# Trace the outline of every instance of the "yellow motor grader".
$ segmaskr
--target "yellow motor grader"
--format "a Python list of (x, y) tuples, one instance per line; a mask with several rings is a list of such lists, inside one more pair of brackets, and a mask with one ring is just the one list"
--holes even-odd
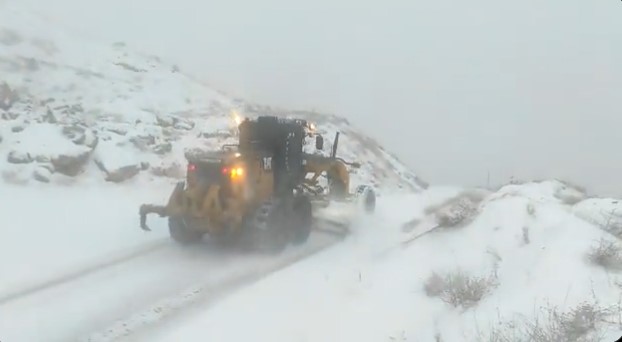
[[(361, 167), (356, 163), (349, 163), (336, 156), (339, 132), (335, 138), (330, 156), (304, 152), (305, 137), (315, 137), (316, 150), (323, 150), (323, 137), (315, 133), (313, 125), (304, 120), (282, 118), (271, 116), (261, 116), (252, 120), (247, 118), (238, 125), (239, 141), (234, 145), (223, 145), (220, 150), (185, 156), (188, 162), (186, 179), (177, 183), (165, 206), (144, 204), (140, 207), (140, 225), (143, 230), (150, 230), (146, 223), (146, 216), (152, 212), (168, 219), (169, 231), (172, 239), (183, 244), (200, 241), (205, 234), (215, 237), (231, 237), (253, 249), (280, 251), (290, 243), (299, 244), (306, 242), (318, 218), (313, 214), (316, 210), (329, 206), (333, 201), (348, 202), (368, 213), (373, 212), (376, 204), (376, 197), (372, 188), (364, 185), (357, 187), (354, 193), (349, 193), (350, 175), (348, 167)], [(320, 185), (319, 179), (323, 176), (327, 178), (327, 185)]]

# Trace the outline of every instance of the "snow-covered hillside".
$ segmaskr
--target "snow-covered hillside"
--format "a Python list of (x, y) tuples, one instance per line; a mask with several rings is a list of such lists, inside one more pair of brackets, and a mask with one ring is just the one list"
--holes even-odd
[[(473, 341), (509, 342), (594, 341), (612, 342), (622, 336), (622, 310), (620, 302), (622, 287), (622, 236), (619, 232), (622, 203), (612, 199), (586, 199), (581, 191), (558, 180), (506, 186), (494, 192), (479, 190), (432, 187), (420, 194), (393, 197), (382, 202), (379, 216), (346, 241), (229, 297), (208, 310), (179, 318), (140, 337), (150, 341), (197, 340), (240, 341)], [(244, 328), (235, 327), (244, 321)]]
[(330, 143), (336, 131), (341, 131), (339, 155), (345, 159), (361, 162), (362, 166), (355, 175), (352, 183), (370, 182), (382, 189), (419, 190), (427, 185), (374, 141), (356, 131), (346, 120), (327, 114), (286, 111), (249, 103), (228, 97), (155, 57), (135, 53), (121, 42), (108, 46), (74, 37), (33, 14), (5, 4), (0, 12), (0, 168), (5, 182), (22, 183), (35, 181), (73, 183), (87, 179), (91, 174), (112, 182), (121, 182), (136, 177), (147, 179), (161, 176), (176, 178), (183, 175), (185, 165), (184, 152), (194, 149), (218, 149), (222, 144), (235, 142), (235, 124), (233, 112), (247, 117), (262, 114), (289, 116), (313, 120)]
[[(590, 197), (584, 190), (558, 180), (507, 185), (495, 190), (428, 186), (391, 154), (340, 117), (327, 114), (285, 110), (250, 103), (224, 95), (156, 57), (134, 53), (122, 43), (107, 46), (74, 37), (37, 16), (0, 2), (0, 289), (0, 341), (189, 341), (534, 341), (614, 341), (622, 335), (622, 203), (616, 199)], [(199, 149), (213, 149), (235, 141), (235, 113), (248, 116), (266, 114), (311, 119), (326, 138), (328, 152), (334, 132), (341, 131), (339, 156), (363, 164), (354, 174), (353, 183), (373, 183), (381, 193), (376, 214), (358, 218), (350, 235), (344, 239), (314, 231), (307, 244), (289, 247), (280, 255), (245, 254), (223, 248), (207, 238), (204, 244), (182, 249), (169, 239), (165, 220), (154, 218), (150, 234), (138, 229), (138, 204), (165, 200), (172, 189), (171, 184), (184, 174), (184, 153)]]

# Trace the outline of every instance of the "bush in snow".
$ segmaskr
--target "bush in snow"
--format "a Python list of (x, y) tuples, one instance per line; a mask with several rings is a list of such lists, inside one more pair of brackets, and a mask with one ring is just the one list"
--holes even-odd
[(588, 259), (594, 264), (602, 267), (606, 269), (613, 269), (618, 270), (622, 269), (622, 247), (618, 243), (608, 240), (604, 238), (601, 238), (597, 245), (592, 246), (588, 254)]
[(461, 307), (466, 309), (474, 306), (483, 298), (487, 295), (498, 285), (496, 277), (492, 275), (485, 277), (471, 276), (461, 271), (453, 272), (442, 276), (434, 272), (424, 285), (424, 289), (427, 295), (431, 297), (437, 297), (449, 304), (455, 307)]
[(619, 308), (605, 308), (595, 303), (584, 302), (564, 312), (555, 307), (543, 308), (544, 315), (537, 315), (533, 318), (499, 323), (487, 336), (480, 336), (478, 340), (493, 342), (552, 342), (556, 341), (565, 342), (576, 341), (589, 342), (601, 341), (601, 337), (597, 333), (601, 325), (610, 324), (609, 317), (620, 312)]
[(608, 214), (608, 217), (606, 221), (600, 225), (602, 229), (619, 238), (622, 239), (622, 216), (614, 211)]
[(425, 209), (426, 214), (434, 214), (438, 225), (442, 227), (455, 227), (464, 225), (469, 223), (476, 217), (479, 212), (479, 205), (488, 193), (485, 192), (473, 190), (471, 191), (466, 191), (438, 205), (429, 207)]

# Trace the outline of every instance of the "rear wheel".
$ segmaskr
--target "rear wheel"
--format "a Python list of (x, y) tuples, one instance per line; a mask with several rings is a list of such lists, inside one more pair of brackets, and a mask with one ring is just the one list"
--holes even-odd
[(246, 244), (251, 250), (273, 253), (279, 253), (287, 246), (288, 240), (286, 228), (288, 224), (287, 215), (287, 211), (284, 207), (285, 203), (273, 200), (268, 200), (255, 211), (254, 215), (247, 219), (245, 236), (246, 238)]
[(291, 228), (293, 233), (292, 240), (292, 244), (298, 245), (306, 242), (309, 238), (313, 222), (312, 211), (312, 205), (308, 197), (304, 196), (301, 196), (294, 198), (291, 225)]
[(187, 245), (200, 242), (204, 234), (198, 231), (191, 229), (188, 225), (186, 221), (181, 217), (169, 217), (168, 223), (169, 227), (169, 232), (172, 239), (178, 243), (183, 245)]

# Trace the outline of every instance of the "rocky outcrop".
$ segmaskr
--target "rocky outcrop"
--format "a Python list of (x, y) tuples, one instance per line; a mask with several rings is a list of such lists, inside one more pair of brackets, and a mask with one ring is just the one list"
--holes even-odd
[(72, 125), (66, 125), (62, 127), (62, 131), (63, 135), (69, 139), (74, 143), (78, 145), (82, 145), (93, 149), (97, 146), (98, 141), (98, 137), (92, 130), (80, 125), (74, 124)]
[(61, 174), (68, 176), (73, 177), (77, 176), (82, 173), (89, 160), (89, 159), (91, 153), (90, 149), (81, 153), (73, 154), (60, 154), (50, 159), (55, 171)]
[(38, 181), (45, 183), (49, 183), (51, 180), (52, 174), (53, 172), (49, 169), (45, 167), (41, 166), (39, 166), (34, 170), (33, 174), (33, 178)]
[(35, 162), (42, 164), (47, 164), (50, 172), (54, 172), (73, 177), (80, 175), (84, 170), (90, 159), (91, 154), (97, 143), (97, 139), (93, 132), (85, 128), (76, 126), (66, 126), (62, 127), (48, 122), (42, 123), (31, 123), (23, 127), (22, 131), (13, 132), (14, 148), (9, 152), (7, 160), (13, 164), (23, 164)]
[(10, 163), (15, 164), (27, 164), (33, 162), (34, 159), (29, 153), (15, 150), (11, 151), (10, 151), (7, 157), (7, 161)]
[(168, 153), (172, 151), (172, 144), (169, 142), (164, 142), (166, 143), (159, 144), (153, 147), (153, 152), (159, 155), (163, 155)]
[(103, 142), (100, 143), (96, 152), (94, 160), (99, 169), (104, 173), (106, 181), (118, 183), (126, 181), (137, 175), (143, 167), (142, 163), (128, 150), (111, 142)]
[[(127, 165), (111, 170), (106, 170), (101, 166), (102, 170), (107, 173), (105, 179), (106, 181), (118, 183), (126, 181), (132, 178), (138, 174), (141, 169), (141, 165)], [(99, 166), (103, 164), (98, 164)]]
[(157, 120), (157, 124), (162, 127), (172, 127), (176, 129), (185, 130), (192, 130), (195, 126), (195, 122), (191, 120), (183, 118), (173, 115), (164, 116), (159, 114), (156, 118)]
[(151, 174), (161, 177), (165, 177), (177, 179), (185, 177), (185, 168), (180, 164), (176, 162), (168, 163), (164, 163), (151, 167)]

